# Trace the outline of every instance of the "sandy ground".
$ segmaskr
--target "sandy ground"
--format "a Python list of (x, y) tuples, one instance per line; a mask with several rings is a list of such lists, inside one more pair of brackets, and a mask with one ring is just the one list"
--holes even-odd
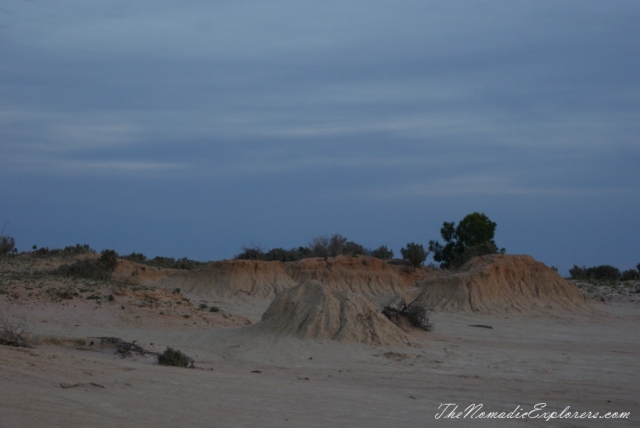
[[(202, 296), (175, 295), (167, 290), (127, 290), (115, 295), (113, 286), (101, 283), (75, 284), (81, 295), (62, 300), (56, 292), (69, 286), (46, 277), (11, 275), (5, 265), (0, 306), (6, 320), (25, 319), (41, 341), (32, 349), (0, 346), (0, 427), (32, 427), (191, 426), (202, 427), (467, 426), (640, 427), (640, 306), (636, 303), (598, 304), (592, 313), (537, 312), (508, 316), (450, 313), (433, 313), (433, 332), (409, 332), (411, 346), (370, 346), (262, 335), (257, 336), (246, 328), (266, 306), (264, 301), (220, 302), (221, 312), (197, 309)], [(435, 418), (442, 403), (457, 403), (459, 412), (472, 404), (483, 404), (485, 411), (511, 412), (519, 405), (521, 411), (532, 410), (535, 404), (546, 403), (546, 411), (570, 409), (581, 412), (631, 412), (628, 420), (503, 420)], [(102, 336), (115, 336), (160, 353), (168, 346), (181, 350), (196, 360), (194, 369), (159, 366), (154, 356), (117, 355), (114, 345), (99, 343)]]

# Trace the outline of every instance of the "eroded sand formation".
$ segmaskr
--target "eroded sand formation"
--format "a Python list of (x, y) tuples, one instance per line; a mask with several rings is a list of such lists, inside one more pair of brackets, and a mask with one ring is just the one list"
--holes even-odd
[[(0, 261), (0, 311), (10, 320), (26, 320), (40, 340), (35, 349), (0, 346), (0, 426), (60, 426), (71, 427), (127, 425), (162, 426), (429, 426), (442, 402), (465, 406), (482, 403), (488, 411), (511, 411), (518, 405), (527, 410), (540, 401), (556, 412), (570, 405), (573, 410), (601, 412), (631, 411), (631, 419), (616, 422), (616, 426), (638, 426), (640, 401), (638, 354), (640, 312), (636, 306), (606, 305), (586, 299), (573, 283), (562, 280), (554, 271), (526, 256), (494, 256), (477, 258), (457, 272), (421, 269), (416, 273), (369, 258), (312, 259), (290, 264), (243, 261), (216, 262), (195, 271), (160, 269), (119, 260), (115, 282), (56, 277), (46, 273), (70, 259), (20, 257)], [(391, 301), (396, 296), (419, 297), (436, 311), (432, 312), (433, 332), (402, 332), (379, 314), (380, 304)], [(195, 369), (160, 367), (151, 355), (120, 356), (99, 337), (117, 337), (157, 353), (173, 346), (195, 359)], [(493, 427), (496, 420), (447, 420), (444, 425)], [(571, 426), (600, 426), (604, 421), (570, 421)], [(549, 426), (555, 422), (527, 420), (533, 426)], [(522, 421), (500, 421), (505, 426), (520, 425)]]
[[(549, 309), (567, 311), (586, 310), (590, 308), (587, 297), (579, 290), (575, 284), (564, 279), (554, 270), (526, 255), (505, 255), (497, 254), (478, 257), (470, 260), (457, 271), (447, 272), (440, 277), (420, 282), (418, 289), (420, 303), (433, 310), (482, 312), (489, 313), (508, 313)], [(415, 291), (408, 299), (417, 295)]]
[(269, 333), (280, 335), (291, 335), (304, 339), (330, 339), (339, 341), (381, 345), (390, 345), (408, 342), (407, 338), (401, 330), (392, 323), (366, 298), (356, 293), (341, 291), (316, 281), (309, 281), (280, 293), (271, 304), (258, 324), (248, 328), (258, 334)]

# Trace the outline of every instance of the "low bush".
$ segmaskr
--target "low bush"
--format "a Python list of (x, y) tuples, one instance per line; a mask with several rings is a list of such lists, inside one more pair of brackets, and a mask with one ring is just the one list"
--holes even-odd
[(619, 280), (621, 276), (619, 269), (609, 265), (602, 265), (588, 268), (584, 266), (582, 267), (575, 265), (569, 271), (572, 279), (584, 280), (588, 279), (605, 280)]
[(101, 256), (98, 261), (102, 264), (107, 271), (113, 272), (117, 266), (118, 254), (113, 250), (105, 250), (101, 252)]
[(187, 368), (194, 361), (189, 357), (187, 356), (179, 350), (175, 350), (169, 347), (158, 357), (158, 363), (161, 365), (181, 367)]
[(639, 280), (640, 278), (640, 272), (634, 269), (630, 269), (625, 271), (624, 271), (621, 276), (621, 280), (624, 281)]
[(15, 248), (15, 241), (13, 237), (8, 236), (4, 234), (4, 228), (1, 234), (0, 232), (0, 256), (5, 256), (13, 252)]
[(393, 259), (394, 257), (394, 253), (392, 250), (388, 249), (386, 245), (383, 245), (372, 251), (371, 252), (371, 256), (375, 257), (376, 258), (384, 260), (387, 259)]
[(69, 246), (65, 247), (62, 251), (63, 255), (77, 255), (91, 253), (96, 252), (87, 244), (77, 244), (74, 246)]
[(145, 254), (132, 252), (131, 254), (122, 256), (122, 259), (138, 263), (144, 263), (147, 261), (147, 257), (144, 255)]
[(67, 277), (76, 277), (95, 280), (109, 280), (112, 275), (112, 271), (106, 269), (104, 265), (98, 260), (86, 258), (88, 259), (82, 259), (70, 264), (66, 264), (62, 265), (57, 269), (52, 272), (55, 275)]
[(29, 348), (33, 347), (36, 342), (31, 329), (24, 318), (17, 320), (9, 320), (4, 314), (0, 313), (0, 345)]
[(122, 256), (121, 258), (129, 261), (155, 267), (162, 268), (189, 270), (198, 268), (206, 264), (206, 263), (196, 261), (185, 258), (176, 259), (171, 257), (164, 257), (158, 256), (148, 260), (144, 254), (135, 252), (128, 255)]

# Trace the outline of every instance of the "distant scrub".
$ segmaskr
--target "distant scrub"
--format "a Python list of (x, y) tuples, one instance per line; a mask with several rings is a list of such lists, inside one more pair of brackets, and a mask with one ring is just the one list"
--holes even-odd
[(379, 259), (393, 259), (394, 257), (394, 253), (392, 250), (388, 249), (386, 245), (383, 245), (372, 251), (371, 252), (371, 256), (375, 257)]
[(76, 277), (97, 280), (107, 280), (111, 279), (112, 274), (117, 265), (117, 253), (113, 250), (104, 250), (99, 259), (84, 258), (73, 263), (62, 265), (51, 273), (55, 275), (67, 277)]
[[(638, 270), (630, 269), (621, 273), (619, 269), (613, 266), (607, 265), (602, 265), (588, 268), (584, 266), (582, 267), (575, 265), (569, 271), (571, 278), (579, 280), (620, 280), (624, 281), (640, 279), (640, 273)], [(640, 263), (638, 266), (640, 270)]]
[(187, 270), (199, 268), (206, 264), (206, 263), (196, 261), (185, 258), (176, 259), (169, 257), (162, 257), (158, 256), (152, 259), (148, 259), (144, 254), (132, 252), (131, 254), (122, 256), (121, 259), (129, 261), (155, 267)]
[(86, 254), (95, 252), (89, 245), (85, 244), (77, 244), (74, 246), (68, 246), (63, 249), (50, 249), (47, 247), (38, 248), (34, 244), (32, 254), (38, 256), (69, 256)]
[(637, 270), (633, 269), (629, 269), (629, 270), (624, 271), (621, 276), (621, 280), (623, 281), (638, 280), (640, 279), (640, 272)]
[(14, 238), (5, 235), (1, 235), (0, 238), (0, 256), (5, 256), (14, 252), (15, 248), (15, 242)]
[(6, 223), (5, 225), (0, 233), (0, 256), (5, 256), (9, 254), (12, 254), (16, 252), (15, 246), (15, 242), (14, 238), (5, 234)]
[(53, 271), (53, 274), (66, 277), (76, 277), (97, 280), (108, 280), (111, 278), (112, 272), (107, 270), (98, 260), (92, 259), (82, 259), (70, 264), (61, 265), (58, 269)]
[(368, 255), (382, 259), (389, 259), (394, 257), (393, 252), (384, 245), (375, 250), (369, 250), (357, 243), (349, 240), (345, 237), (339, 234), (334, 234), (330, 236), (324, 235), (314, 237), (307, 246), (302, 246), (290, 249), (286, 249), (279, 247), (266, 251), (258, 246), (243, 246), (241, 252), (237, 254), (234, 258), (240, 260), (253, 260), (272, 261), (291, 262), (300, 260), (305, 258), (322, 257), (335, 257), (339, 255), (355, 256), (362, 255)]

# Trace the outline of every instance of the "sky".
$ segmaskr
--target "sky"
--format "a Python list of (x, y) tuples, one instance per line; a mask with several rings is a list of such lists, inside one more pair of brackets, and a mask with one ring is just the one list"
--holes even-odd
[(625, 270), (640, 262), (640, 10), (638, 0), (504, 0), (290, 1), (110, 0), (78, 1), (4, 0), (0, 6), (0, 224), (22, 252), (34, 246), (56, 248), (83, 242), (98, 250), (209, 260), (231, 259), (245, 246), (290, 248), (308, 244), (314, 236), (338, 233), (371, 249), (386, 244), (399, 256), (402, 245), (440, 240), (441, 224), (480, 211), (497, 223), (495, 242), (510, 254), (528, 254), (565, 274), (573, 266), (610, 264)]

